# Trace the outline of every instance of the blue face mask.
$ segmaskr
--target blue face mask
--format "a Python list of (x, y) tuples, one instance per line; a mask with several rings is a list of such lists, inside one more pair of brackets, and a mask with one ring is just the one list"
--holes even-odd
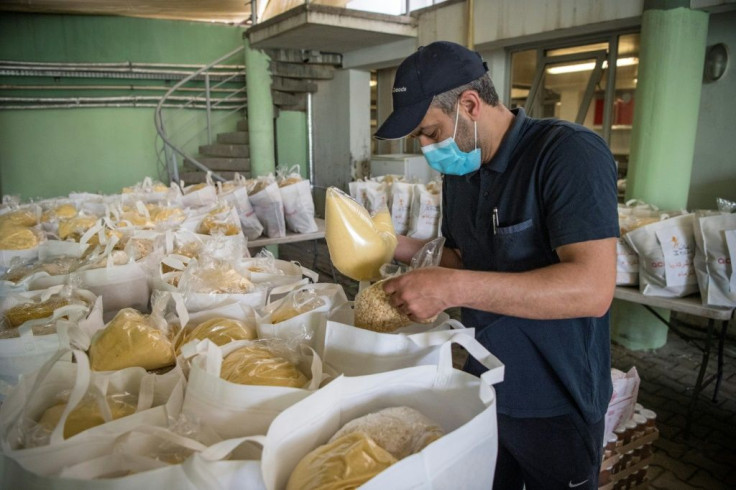
[(474, 127), (475, 149), (470, 152), (464, 152), (460, 150), (454, 138), (456, 133), (459, 114), (459, 106), (458, 108), (453, 136), (438, 143), (420, 147), (429, 165), (434, 169), (443, 174), (456, 175), (465, 175), (473, 172), (479, 169), (481, 164), (481, 152), (477, 145), (477, 124), (474, 120)]

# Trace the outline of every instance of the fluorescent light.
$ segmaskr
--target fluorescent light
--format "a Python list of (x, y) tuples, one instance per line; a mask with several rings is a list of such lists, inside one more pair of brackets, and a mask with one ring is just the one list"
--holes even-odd
[[(584, 62), (575, 64), (555, 66), (548, 68), (547, 72), (551, 74), (561, 74), (592, 70), (595, 66), (595, 62)], [(634, 57), (628, 57), (626, 58), (619, 58), (616, 63), (617, 67), (626, 66), (630, 66), (638, 63), (638, 58)], [(604, 60), (602, 66), (603, 69), (607, 68), (607, 61)]]

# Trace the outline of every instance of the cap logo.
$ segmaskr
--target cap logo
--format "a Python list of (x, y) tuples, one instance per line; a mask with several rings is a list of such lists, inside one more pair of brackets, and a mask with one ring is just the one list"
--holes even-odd
[(392, 93), (405, 92), (407, 91), (407, 89), (404, 85), (404, 87), (395, 87), (392, 89)]

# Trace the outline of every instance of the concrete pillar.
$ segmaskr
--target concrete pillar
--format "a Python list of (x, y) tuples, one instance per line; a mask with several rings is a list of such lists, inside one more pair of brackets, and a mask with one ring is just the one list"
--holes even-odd
[(249, 41), (244, 38), (245, 48), (245, 60), (247, 103), (251, 173), (253, 177), (265, 175), (274, 172), (275, 166), (274, 110), (271, 89), (270, 58), (261, 51), (250, 48)]
[[(639, 199), (665, 210), (683, 209), (687, 206), (697, 126), (708, 23), (708, 13), (689, 9), (689, 0), (645, 0), (642, 22), (636, 102), (632, 131), (631, 154), (628, 170), (626, 199)], [(652, 349), (662, 347), (666, 342), (668, 328), (640, 306), (614, 301), (612, 312), (612, 338), (630, 349)], [(669, 311), (657, 310), (665, 319), (669, 319)]]
[(307, 116), (306, 112), (296, 111), (280, 111), (277, 121), (276, 130), (278, 166), (289, 167), (299, 164), (302, 177), (308, 178), (308, 167)]
[(627, 199), (636, 198), (655, 205), (662, 209), (681, 209), (687, 206), (698, 118), (709, 15), (702, 11), (695, 11), (679, 5), (690, 5), (688, 0), (645, 1), (645, 9), (642, 19), (641, 42), (636, 102), (632, 132), (631, 153), (627, 178)]

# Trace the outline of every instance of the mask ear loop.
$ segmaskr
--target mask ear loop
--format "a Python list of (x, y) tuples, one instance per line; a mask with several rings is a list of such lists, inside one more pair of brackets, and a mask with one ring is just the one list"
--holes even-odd
[(457, 126), (459, 115), (459, 100), (458, 102), (456, 112), (455, 126), (454, 129), (453, 136), (453, 140), (455, 140), (455, 138), (457, 130)]
[(477, 121), (474, 121), (474, 149), (476, 149), (478, 148), (477, 143)]

